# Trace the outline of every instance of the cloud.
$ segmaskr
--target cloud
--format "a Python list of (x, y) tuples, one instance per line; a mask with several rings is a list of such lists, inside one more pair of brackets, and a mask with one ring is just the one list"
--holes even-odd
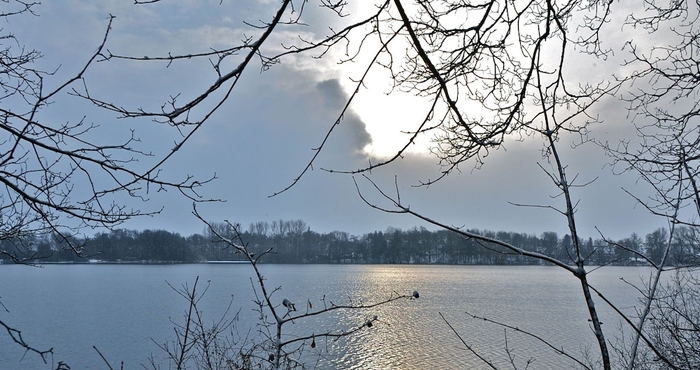
[[(355, 198), (351, 177), (335, 176), (320, 170), (321, 167), (356, 168), (367, 163), (361, 149), (372, 141), (362, 122), (353, 111), (348, 111), (332, 134), (327, 146), (310, 172), (291, 190), (272, 199), (268, 196), (286, 187), (299, 175), (337, 118), (346, 96), (337, 80), (316, 81), (312, 75), (281, 65), (261, 74), (248, 73), (229, 100), (165, 168), (164, 176), (176, 176), (184, 172), (203, 178), (215, 173), (219, 178), (202, 190), (205, 196), (225, 199), (226, 203), (204, 205), (204, 214), (214, 220), (231, 219), (245, 224), (260, 220), (301, 218), (317, 229), (360, 230), (345, 220), (355, 218), (354, 214), (370, 212)], [(167, 205), (163, 215), (145, 222), (140, 220), (130, 224), (179, 230), (185, 234), (200, 231), (202, 227), (189, 216), (191, 204), (168, 194), (155, 194), (153, 200)]]
[[(332, 133), (334, 137), (341, 137), (343, 142), (347, 145), (349, 150), (355, 153), (362, 151), (368, 145), (372, 144), (372, 139), (366, 129), (366, 125), (351, 107), (341, 119), (337, 132)], [(348, 100), (348, 96), (337, 79), (332, 79), (319, 82), (316, 86), (319, 92), (323, 97), (326, 104), (326, 109), (331, 112), (341, 112)]]

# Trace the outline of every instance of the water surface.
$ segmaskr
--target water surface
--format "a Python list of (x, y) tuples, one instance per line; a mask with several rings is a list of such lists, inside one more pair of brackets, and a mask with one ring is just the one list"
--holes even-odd
[[(408, 294), (415, 290), (420, 291), (420, 299), (395, 302), (376, 309), (339, 314), (289, 325), (285, 333), (290, 337), (321, 332), (329, 328), (351, 328), (377, 314), (380, 322), (370, 329), (341, 341), (321, 341), (309, 355), (315, 360), (312, 366), (322, 369), (382, 369), (483, 368), (484, 364), (469, 352), (441, 317), (440, 312), (469, 346), (501, 367), (507, 367), (507, 349), (519, 365), (534, 359), (531, 368), (571, 368), (571, 363), (528, 336), (471, 317), (467, 313), (482, 316), (532, 332), (580, 359), (586, 351), (597, 352), (588, 322), (580, 286), (572, 275), (555, 267), (527, 266), (345, 265), (262, 265), (268, 289), (280, 288), (273, 296), (280, 303), (284, 297), (304, 308), (310, 300), (315, 309), (325, 303), (369, 303), (387, 298), (394, 292)], [(92, 346), (98, 348), (114, 368), (138, 369), (152, 357), (166, 368), (165, 355), (156, 344), (174, 339), (173, 323), (181, 323), (188, 303), (169, 287), (191, 286), (199, 275), (200, 287), (210, 286), (200, 305), (207, 318), (213, 322), (226, 312), (229, 302), (240, 317), (237, 332), (245, 334), (257, 322), (251, 282), (252, 268), (247, 265), (196, 265), (48, 265), (41, 268), (8, 265), (0, 266), (0, 299), (10, 312), (0, 312), (0, 320), (20, 330), (27, 343), (41, 349), (54, 348), (54, 360), (46, 365), (36, 356), (13, 344), (5, 333), (0, 333), (0, 369), (55, 369), (58, 360), (64, 361), (74, 369), (108, 369)], [(650, 273), (647, 268), (611, 267), (598, 270), (590, 276), (591, 283), (629, 313), (639, 294), (619, 278), (637, 282)], [(601, 307), (608, 337), (613, 340), (617, 332), (617, 317), (608, 309)]]

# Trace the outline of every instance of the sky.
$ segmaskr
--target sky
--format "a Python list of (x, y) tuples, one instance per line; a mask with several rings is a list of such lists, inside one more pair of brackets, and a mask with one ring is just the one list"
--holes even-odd
[[(291, 57), (263, 72), (258, 63), (249, 68), (228, 100), (163, 169), (163, 175), (178, 178), (189, 174), (203, 179), (216, 175), (217, 179), (201, 189), (202, 196), (224, 200), (197, 206), (206, 220), (239, 222), (246, 228), (251, 222), (302, 219), (316, 232), (345, 231), (356, 235), (393, 228), (432, 227), (411, 216), (385, 213), (370, 207), (360, 198), (352, 176), (326, 172), (321, 169), (352, 170), (395, 152), (407, 136), (400, 131), (415, 129), (425, 101), (404, 92), (389, 92), (389, 81), (381, 74), (372, 75), (358, 99), (353, 103), (312, 168), (293, 188), (277, 196), (269, 196), (287, 187), (304, 168), (343, 107), (359, 73), (357, 64), (337, 64), (334, 53), (323, 59)], [(233, 45), (252, 29), (243, 23), (270, 19), (277, 1), (173, 1), (135, 7), (132, 1), (69, 0), (60, 2), (44, 2), (35, 9), (37, 16), (26, 16), (5, 24), (28, 47), (39, 49), (44, 54), (38, 65), (57, 72), (46, 80), (49, 86), (76, 72), (100, 43), (110, 14), (116, 16), (106, 47), (116, 54), (140, 56), (192, 50), (201, 51)], [(549, 208), (514, 206), (518, 204), (563, 206), (556, 188), (540, 167), (551, 168), (541, 154), (542, 143), (536, 139), (508, 140), (503, 149), (489, 154), (480, 170), (468, 165), (428, 188), (413, 186), (424, 180), (439, 176), (438, 159), (429, 153), (426, 139), (416, 144), (398, 163), (372, 171), (371, 178), (391, 193), (397, 186), (403, 202), (416, 211), (445, 224), (467, 228), (539, 234), (548, 230), (566, 234), (566, 219)], [(624, 238), (635, 232), (643, 235), (666, 225), (639, 206), (622, 188), (644, 197), (648, 191), (635, 175), (614, 175), (603, 150), (591, 143), (572, 149), (576, 137), (563, 137), (560, 142), (567, 168), (582, 183), (593, 182), (572, 192), (579, 203), (576, 215), (580, 236), (598, 238), (598, 228), (607, 238)], [(114, 61), (94, 64), (85, 75), (91, 93), (125, 106), (156, 108), (172, 95), (192, 97), (216, 79), (207, 61), (193, 60), (175, 64)], [(55, 121), (74, 121), (84, 116), (100, 125), (100, 135), (123, 135), (133, 127), (143, 147), (158, 154), (171, 147), (174, 139), (166, 128), (147, 121), (118, 120), (115, 114), (99, 110), (74, 97), (62, 93), (41, 115)], [(173, 191), (149, 193), (147, 203), (128, 203), (147, 211), (164, 208), (160, 214), (131, 220), (122, 226), (131, 229), (163, 229), (186, 235), (203, 232), (205, 226), (192, 215), (192, 202)], [(614, 141), (635, 137), (623, 103), (610, 98), (595, 108), (605, 122), (591, 127), (591, 133), (596, 139)], [(323, 35), (336, 19), (310, 1), (302, 19), (310, 26), (284, 29), (269, 40), (271, 49), (288, 40)], [(382, 202), (369, 182), (356, 175), (362, 194), (373, 201)], [(598, 66), (581, 59), (581, 79), (596, 74)], [(623, 41), (627, 32), (616, 32), (615, 37)]]

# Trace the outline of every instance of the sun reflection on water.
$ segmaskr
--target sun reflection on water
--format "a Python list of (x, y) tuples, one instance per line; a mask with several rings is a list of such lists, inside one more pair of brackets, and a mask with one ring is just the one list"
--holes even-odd
[(420, 292), (420, 299), (401, 300), (366, 311), (346, 313), (335, 318), (335, 324), (344, 327), (351, 327), (363, 322), (372, 315), (379, 316), (376, 325), (355, 335), (328, 344), (328, 355), (318, 368), (369, 369), (482, 368), (488, 367), (471, 353), (440, 317), (440, 312), (473, 349), (499, 367), (509, 367), (506, 347), (521, 368), (530, 360), (539, 367), (557, 367), (562, 365), (562, 358), (531, 337), (512, 331), (505, 332), (502, 328), (470, 317), (466, 312), (484, 316), (525, 329), (551, 340), (577, 357), (590, 348), (585, 309), (581, 302), (575, 281), (553, 268), (497, 269), (485, 267), (405, 266), (357, 266), (345, 286), (359, 300), (366, 303), (379, 301), (388, 298), (390, 294), (410, 294), (414, 289)]

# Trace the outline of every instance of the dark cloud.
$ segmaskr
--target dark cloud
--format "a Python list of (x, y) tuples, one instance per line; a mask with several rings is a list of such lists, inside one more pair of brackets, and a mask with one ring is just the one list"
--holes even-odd
[[(260, 220), (300, 218), (319, 230), (373, 231), (371, 210), (358, 201), (351, 177), (334, 175), (321, 170), (321, 167), (352, 169), (360, 167), (367, 162), (361, 148), (372, 142), (364, 124), (354, 112), (348, 111), (334, 130), (312, 171), (308, 172), (295, 187), (276, 197), (268, 197), (289, 185), (302, 171), (341, 112), (346, 96), (337, 80), (315, 81), (311, 75), (279, 66), (265, 73), (245, 78), (226, 104), (197, 135), (193, 142), (183, 148), (166, 168), (166, 173), (175, 176), (183, 171), (201, 178), (216, 173), (219, 178), (204, 189), (203, 194), (215, 198), (225, 199), (226, 203), (202, 205), (203, 213), (215, 220), (230, 219), (245, 224)], [(132, 225), (173, 229), (186, 233), (199, 232), (201, 228), (189, 215), (191, 204), (168, 195), (159, 200), (165, 202), (167, 207), (163, 215), (146, 221), (136, 221)], [(383, 230), (387, 226), (383, 224), (375, 226)], [(368, 220), (358, 224), (353, 220)]]
[[(348, 109), (341, 119), (336, 131), (332, 136), (342, 138), (339, 140), (334, 140), (335, 142), (339, 141), (346, 142), (348, 146), (347, 149), (351, 150), (358, 153), (364, 149), (367, 145), (372, 144), (372, 139), (366, 129), (366, 125), (360, 118), (354, 110)], [(323, 96), (327, 109), (331, 112), (336, 112), (340, 113), (348, 100), (348, 96), (337, 79), (332, 79), (319, 82), (316, 86), (319, 92)]]

